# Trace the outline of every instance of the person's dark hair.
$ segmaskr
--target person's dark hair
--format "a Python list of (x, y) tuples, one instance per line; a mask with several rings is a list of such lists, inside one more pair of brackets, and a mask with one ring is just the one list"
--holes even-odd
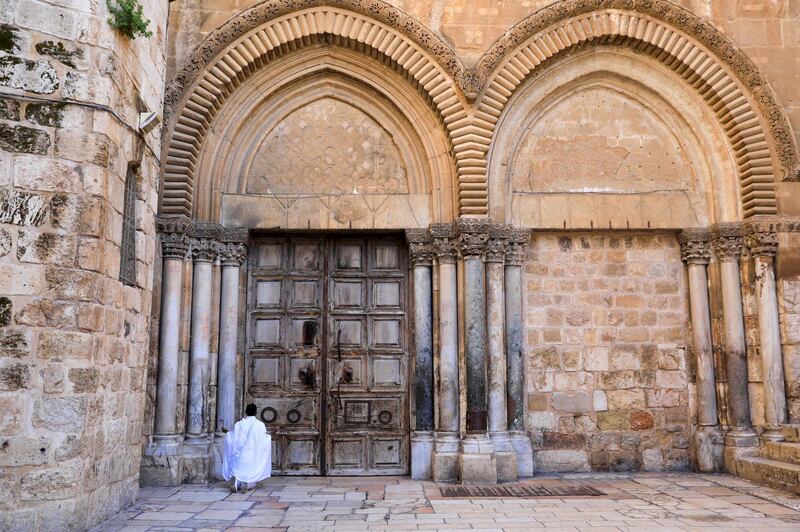
[(255, 416), (257, 413), (257, 407), (256, 405), (251, 403), (252, 404), (248, 404), (245, 410), (245, 414), (248, 416)]

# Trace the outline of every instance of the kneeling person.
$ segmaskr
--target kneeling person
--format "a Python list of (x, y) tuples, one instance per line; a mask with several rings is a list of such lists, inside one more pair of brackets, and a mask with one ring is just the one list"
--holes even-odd
[(255, 404), (248, 404), (245, 410), (245, 417), (236, 423), (233, 430), (228, 432), (225, 436), (223, 459), (223, 476), (225, 480), (234, 479), (233, 489), (237, 492), (242, 485), (246, 491), (249, 482), (256, 483), (271, 476), (271, 436), (267, 434), (265, 424), (256, 418), (257, 408)]

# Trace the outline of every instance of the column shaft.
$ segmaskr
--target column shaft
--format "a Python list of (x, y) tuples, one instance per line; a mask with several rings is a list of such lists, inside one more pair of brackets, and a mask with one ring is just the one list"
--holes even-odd
[(766, 256), (759, 256), (755, 258), (756, 281), (756, 292), (758, 296), (758, 316), (765, 403), (765, 417), (766, 423), (772, 434), (776, 434), (781, 424), (786, 423), (787, 417), (783, 366), (782, 359), (776, 287), (772, 257)]
[(440, 262), (439, 267), (440, 289), (440, 306), (439, 310), (440, 322), (440, 394), (439, 423), (438, 430), (455, 433), (459, 431), (458, 329), (457, 304), (457, 287), (456, 266), (454, 262)]
[(433, 430), (433, 369), (432, 346), (432, 306), (431, 267), (426, 264), (414, 265), (413, 271), (414, 275), (415, 371), (416, 431), (428, 431)]
[(224, 264), (222, 268), (219, 354), (217, 378), (217, 429), (226, 428), (231, 431), (236, 420), (235, 410), (236, 394), (236, 371), (239, 299), (239, 281), (240, 273), (238, 265), (230, 265)]
[(465, 343), (466, 365), (467, 401), (467, 430), (473, 432), (485, 432), (487, 428), (486, 383), (487, 378), (486, 365), (486, 328), (484, 266), (481, 257), (466, 257), (464, 261), (465, 307)]
[(171, 435), (177, 432), (176, 422), (177, 400), (180, 307), (182, 284), (182, 276), (183, 262), (181, 258), (164, 256), (161, 289), (161, 319), (160, 328), (155, 420), (155, 435)]
[(697, 364), (697, 385), (698, 408), (697, 418), (699, 425), (713, 426), (718, 424), (717, 415), (716, 393), (713, 360), (709, 309), (707, 273), (705, 264), (690, 263), (688, 266), (693, 348), (695, 352)]
[(507, 417), (509, 431), (524, 431), (524, 365), (523, 361), (524, 333), (523, 306), (523, 272), (522, 265), (524, 257), (524, 247), (529, 237), (528, 231), (514, 230), (507, 250), (504, 276), (505, 288), (506, 361), (508, 382), (507, 391)]
[(209, 381), (209, 354), (211, 327), (211, 307), (213, 274), (212, 263), (195, 259), (193, 273), (191, 330), (187, 427), (187, 434), (193, 436), (200, 436), (207, 432), (206, 420), (207, 414), (207, 401)]
[(487, 296), (488, 314), (487, 332), (489, 360), (489, 397), (488, 416), (489, 432), (507, 432), (506, 382), (507, 378), (504, 342), (505, 303), (504, 298), (504, 266), (502, 262), (488, 262), (487, 267)]

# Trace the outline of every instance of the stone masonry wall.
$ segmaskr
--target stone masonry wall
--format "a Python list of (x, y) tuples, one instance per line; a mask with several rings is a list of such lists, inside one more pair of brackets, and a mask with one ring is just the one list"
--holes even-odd
[(527, 310), (527, 352), (526, 369), (527, 425), (534, 437), (535, 471), (572, 471), (681, 470), (689, 467), (690, 398), (693, 379), (689, 373), (687, 292), (677, 239), (673, 234), (595, 233), (535, 233), (526, 254)]
[[(85, 0), (42, 2), (35, 0), (3, 0), (0, 4), (0, 530), (84, 530), (133, 501), (137, 495), (154, 252), (154, 211), (157, 206), (160, 129), (144, 135), (138, 131), (138, 112), (148, 110), (160, 112), (164, 85), (167, 0), (143, 0), (153, 37), (131, 41), (109, 27), (106, 2)], [(119, 281), (125, 177), (130, 171), (135, 179), (136, 275), (133, 287)]]

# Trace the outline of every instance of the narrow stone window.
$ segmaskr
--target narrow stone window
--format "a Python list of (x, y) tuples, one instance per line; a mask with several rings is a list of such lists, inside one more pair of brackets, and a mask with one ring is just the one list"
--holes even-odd
[(120, 280), (125, 284), (131, 286), (135, 286), (136, 282), (136, 253), (135, 244), (136, 236), (135, 203), (136, 199), (135, 192), (136, 173), (137, 165), (129, 164), (125, 180), (124, 191), (124, 199), (122, 229), (122, 235), (120, 249)]

